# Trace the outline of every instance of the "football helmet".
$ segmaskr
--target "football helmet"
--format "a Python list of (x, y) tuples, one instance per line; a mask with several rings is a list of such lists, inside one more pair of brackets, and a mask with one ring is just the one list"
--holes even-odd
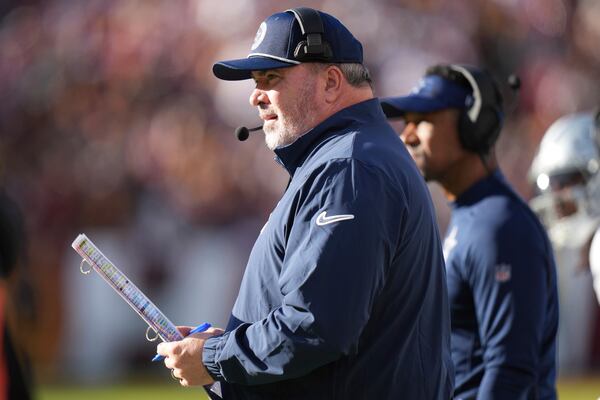
[(600, 222), (600, 112), (571, 114), (560, 118), (550, 126), (544, 135), (529, 172), (529, 179), (535, 186), (536, 196), (530, 201), (530, 205), (545, 225), (555, 245), (574, 247), (583, 245), (591, 236)]

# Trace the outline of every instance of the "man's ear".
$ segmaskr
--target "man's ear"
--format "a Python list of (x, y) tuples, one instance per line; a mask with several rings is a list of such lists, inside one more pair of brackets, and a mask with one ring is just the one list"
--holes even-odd
[(339, 67), (331, 65), (326, 68), (324, 72), (325, 85), (324, 92), (324, 98), (327, 103), (335, 103), (338, 99), (342, 92), (342, 88), (345, 81), (345, 77)]

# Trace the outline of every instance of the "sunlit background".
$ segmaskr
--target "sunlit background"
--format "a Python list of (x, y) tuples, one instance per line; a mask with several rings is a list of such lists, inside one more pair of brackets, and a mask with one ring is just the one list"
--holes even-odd
[[(252, 243), (286, 185), (287, 175), (265, 147), (260, 132), (241, 144), (232, 135), (236, 125), (257, 126), (257, 113), (248, 103), (252, 82), (220, 82), (210, 72), (214, 61), (246, 56), (260, 22), (270, 14), (300, 5), (315, 7), (337, 16), (364, 45), (366, 64), (373, 74), (378, 97), (408, 93), (428, 65), (441, 62), (471, 63), (487, 67), (501, 84), (506, 104), (506, 123), (498, 147), (501, 165), (506, 176), (526, 200), (533, 194), (526, 173), (543, 132), (559, 115), (600, 106), (600, 0), (343, 0), (294, 2), (274, 0), (72, 0), (0, 1), (0, 176), (3, 189), (16, 200), (24, 212), (28, 241), (28, 256), (10, 282), (9, 319), (19, 345), (26, 349), (38, 395), (44, 398), (67, 398), (63, 388), (84, 388), (87, 397), (111, 387), (133, 383), (135, 388), (162, 382), (175, 389), (170, 398), (187, 395), (161, 366), (150, 362), (156, 346), (144, 340), (145, 324), (96, 274), (85, 276), (79, 273), (79, 257), (69, 246), (78, 233), (85, 233), (177, 324), (193, 325), (206, 321), (222, 326), (226, 323)], [(576, 297), (586, 306), (582, 324), (560, 328), (577, 331), (577, 340), (561, 345), (561, 382), (585, 382), (599, 397), (600, 331), (590, 278), (589, 290), (578, 293), (561, 293), (562, 298)], [(437, 187), (432, 187), (442, 231), (449, 213)], [(505, 83), (510, 73), (517, 73), (524, 83), (518, 96)], [(106, 394), (103, 398), (136, 398), (135, 389), (130, 394)], [(588, 395), (565, 394), (564, 399), (593, 398)]]

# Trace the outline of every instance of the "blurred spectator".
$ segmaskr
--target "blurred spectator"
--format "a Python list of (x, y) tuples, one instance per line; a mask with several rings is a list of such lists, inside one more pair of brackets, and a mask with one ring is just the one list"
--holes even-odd
[(22, 340), (15, 340), (21, 332), (15, 324), (15, 311), (21, 311), (14, 305), (19, 303), (15, 298), (16, 292), (14, 288), (19, 285), (20, 271), (16, 271), (23, 261), (24, 257), (24, 237), (22, 216), (16, 204), (4, 192), (0, 192), (0, 400), (29, 400), (32, 395), (32, 377), (28, 357), (21, 346)]

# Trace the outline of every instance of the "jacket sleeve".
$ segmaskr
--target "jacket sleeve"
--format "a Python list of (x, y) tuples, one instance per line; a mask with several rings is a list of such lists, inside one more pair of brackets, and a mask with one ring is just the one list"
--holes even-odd
[(485, 370), (478, 393), (478, 399), (526, 399), (536, 383), (536, 371), (539, 360), (538, 354), (542, 344), (547, 301), (550, 261), (540, 242), (539, 237), (531, 226), (518, 226), (507, 224), (482, 237), (477, 249), (471, 252), (471, 282), (479, 329), (479, 335), (482, 342)]
[(386, 225), (399, 225), (398, 220), (388, 212), (403, 208), (389, 201), (390, 193), (378, 171), (353, 160), (339, 160), (328, 164), (308, 178), (302, 189), (297, 192), (295, 206), (291, 213), (294, 222), (289, 224), (283, 267), (277, 282), (283, 301), (263, 319), (252, 324), (244, 323), (224, 335), (206, 340), (202, 360), (214, 378), (242, 384), (262, 384), (302, 376), (319, 367), (356, 352), (360, 335), (368, 320), (375, 300), (384, 283), (386, 267), (391, 256), (390, 230)]

